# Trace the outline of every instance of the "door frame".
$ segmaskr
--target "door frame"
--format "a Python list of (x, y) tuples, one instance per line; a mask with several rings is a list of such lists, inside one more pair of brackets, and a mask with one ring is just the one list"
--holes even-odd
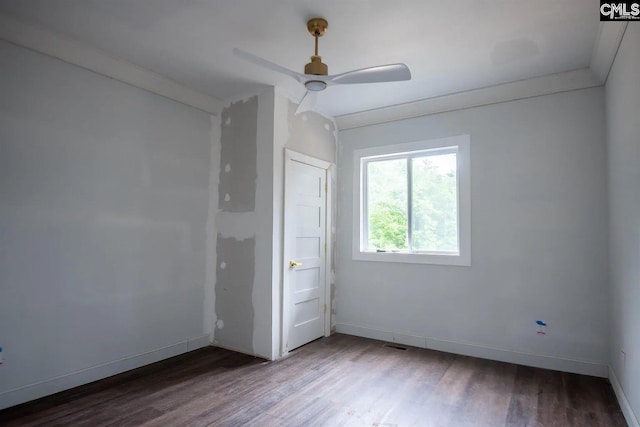
[(331, 276), (330, 267), (332, 256), (332, 242), (331, 238), (332, 218), (332, 203), (331, 172), (332, 163), (285, 148), (284, 153), (284, 202), (283, 217), (284, 221), (283, 228), (282, 262), (283, 267), (281, 318), (281, 357), (288, 354), (287, 346), (289, 333), (289, 317), (290, 313), (289, 298), (289, 286), (288, 261), (287, 255), (290, 250), (287, 244), (288, 230), (288, 217), (291, 213), (289, 206), (292, 201), (287, 191), (288, 181), (291, 175), (290, 165), (293, 160), (325, 170), (325, 239), (326, 247), (324, 261), (325, 274), (324, 286), (325, 307), (324, 314), (324, 336), (328, 337), (331, 332)]

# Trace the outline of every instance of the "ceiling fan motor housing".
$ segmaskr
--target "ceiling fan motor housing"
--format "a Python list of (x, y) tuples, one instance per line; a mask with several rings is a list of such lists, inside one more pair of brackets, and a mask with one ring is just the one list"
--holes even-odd
[(320, 56), (315, 55), (311, 57), (311, 62), (306, 64), (304, 70), (305, 74), (317, 75), (328, 76), (328, 66), (324, 63), (322, 61)]

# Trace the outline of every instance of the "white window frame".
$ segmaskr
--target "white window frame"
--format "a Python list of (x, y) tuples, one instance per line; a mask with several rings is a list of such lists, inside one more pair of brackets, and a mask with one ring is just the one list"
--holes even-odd
[[(413, 263), (461, 266), (471, 266), (471, 213), (470, 190), (470, 135), (459, 135), (457, 136), (354, 150), (353, 159), (353, 235), (352, 256), (353, 260), (364, 261)], [(445, 252), (381, 252), (365, 251), (366, 227), (366, 222), (364, 205), (366, 193), (366, 163), (376, 156), (404, 156), (410, 153), (433, 150), (443, 154), (448, 152), (456, 151), (457, 168), (456, 172), (457, 182), (458, 229), (459, 253)]]

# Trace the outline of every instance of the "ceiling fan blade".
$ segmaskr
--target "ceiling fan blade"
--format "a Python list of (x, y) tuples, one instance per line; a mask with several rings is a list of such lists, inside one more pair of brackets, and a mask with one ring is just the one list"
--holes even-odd
[(307, 79), (304, 74), (298, 73), (292, 70), (286, 68), (262, 58), (238, 48), (233, 48), (233, 53), (238, 57), (244, 60), (255, 64), (264, 68), (270, 69), (270, 70), (282, 73), (289, 76), (302, 83)]
[(317, 101), (317, 92), (307, 91), (301, 100), (294, 114), (297, 115), (314, 109)]
[(392, 64), (365, 68), (347, 72), (329, 77), (328, 82), (335, 84), (355, 84), (368, 83), (389, 82), (411, 80), (411, 72), (405, 64), (399, 63), (397, 64)]

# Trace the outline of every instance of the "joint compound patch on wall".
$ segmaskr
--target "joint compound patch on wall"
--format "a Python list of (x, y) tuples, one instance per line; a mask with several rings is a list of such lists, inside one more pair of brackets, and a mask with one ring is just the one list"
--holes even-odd
[(257, 172), (257, 125), (258, 103), (257, 97), (253, 97), (245, 101), (237, 102), (224, 109), (221, 116), (221, 149), (219, 191), (219, 209), (226, 212), (255, 212), (255, 203)]
[(209, 335), (212, 342), (215, 338), (215, 324), (216, 320), (215, 307), (216, 259), (216, 240), (217, 236), (216, 229), (216, 218), (215, 216), (218, 211), (218, 196), (219, 178), (218, 167), (220, 159), (220, 117), (212, 116), (210, 118), (211, 161), (209, 183), (209, 203), (206, 227), (206, 262), (205, 285), (203, 331)]
[(225, 238), (218, 233), (216, 246), (217, 250), (216, 289), (216, 302), (217, 326), (215, 334), (216, 341), (224, 343), (225, 347), (253, 354), (253, 329), (254, 311), (251, 302), (254, 282), (255, 250), (255, 238), (249, 238), (241, 241), (234, 238)]
[(333, 332), (336, 326), (336, 283), (335, 274), (337, 262), (337, 217), (338, 213), (337, 206), (337, 196), (338, 192), (337, 183), (337, 168), (332, 166), (329, 170), (330, 174), (329, 176), (331, 188), (331, 205), (332, 209), (331, 216), (331, 240), (332, 244), (331, 251), (331, 258), (329, 267), (330, 275), (330, 305), (331, 309), (330, 316), (330, 327)]
[(289, 135), (286, 147), (298, 152), (312, 156), (332, 163), (336, 163), (336, 152), (337, 136), (335, 123), (329, 118), (325, 117), (319, 113), (311, 111), (301, 115), (296, 115), (295, 111), (298, 105), (290, 101), (288, 103), (288, 129)]

